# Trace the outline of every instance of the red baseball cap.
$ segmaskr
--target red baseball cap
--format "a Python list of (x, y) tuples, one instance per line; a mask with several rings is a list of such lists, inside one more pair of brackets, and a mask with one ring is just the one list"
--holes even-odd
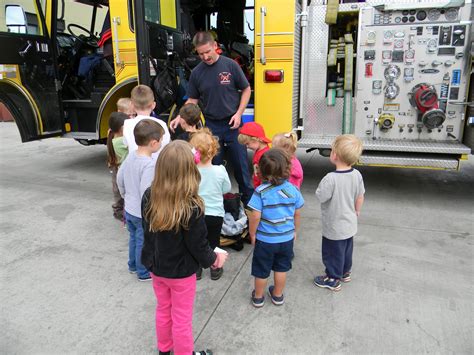
[(255, 122), (246, 122), (240, 129), (239, 133), (253, 137), (258, 138), (264, 142), (267, 143), (271, 143), (271, 140), (266, 137), (265, 134), (263, 127), (259, 124)]

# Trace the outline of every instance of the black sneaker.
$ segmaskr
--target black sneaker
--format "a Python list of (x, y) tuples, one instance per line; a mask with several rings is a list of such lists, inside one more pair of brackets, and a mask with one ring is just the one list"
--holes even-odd
[(193, 355), (211, 355), (214, 353), (211, 350), (207, 349), (205, 350), (197, 351), (193, 351)]
[(138, 281), (143, 282), (151, 281), (152, 279), (150, 275), (142, 277), (138, 277)]
[(264, 302), (265, 298), (263, 295), (261, 298), (256, 298), (255, 295), (255, 290), (252, 291), (251, 299), (252, 305), (257, 308), (263, 307), (264, 306)]
[(271, 298), (273, 304), (279, 306), (284, 304), (284, 295), (278, 296), (278, 297), (273, 295), (274, 286), (270, 286), (268, 290), (268, 292)]
[(197, 280), (201, 280), (202, 276), (202, 272), (203, 270), (200, 266), (196, 272), (196, 278)]
[(342, 282), (347, 283), (351, 281), (351, 271), (344, 273), (342, 278), (341, 279)]
[(218, 268), (216, 269), (211, 269), (211, 280), (216, 280), (220, 279), (223, 274), (223, 268)]
[(336, 279), (330, 278), (326, 275), (322, 275), (324, 276), (319, 276), (315, 277), (314, 282), (315, 285), (322, 288), (328, 288), (329, 290), (336, 291), (340, 291), (341, 289), (341, 283), (340, 281)]

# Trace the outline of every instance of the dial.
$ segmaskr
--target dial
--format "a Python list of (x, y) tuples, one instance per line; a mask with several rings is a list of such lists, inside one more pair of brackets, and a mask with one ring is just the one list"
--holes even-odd
[(445, 15), (446, 19), (449, 21), (453, 21), (457, 20), (458, 14), (458, 9), (454, 8), (450, 8), (446, 10)]
[(411, 60), (414, 59), (415, 53), (416, 52), (412, 49), (405, 51), (405, 57), (407, 60)]
[(373, 88), (376, 89), (381, 89), (382, 87), (382, 81), (380, 80), (374, 80), (373, 83)]
[(398, 85), (394, 83), (389, 83), (385, 88), (385, 97), (389, 99), (395, 99), (398, 95), (400, 91), (400, 89)]
[(441, 14), (439, 10), (437, 9), (430, 9), (428, 12), (428, 18), (430, 21), (434, 21), (438, 20)]
[(385, 31), (384, 32), (384, 41), (391, 41), (393, 37), (393, 32), (389, 30)]
[(430, 39), (427, 44), (427, 51), (428, 53), (432, 53), (436, 52), (438, 46), (438, 42), (437, 39)]
[(404, 48), (403, 47), (404, 41), (402, 40), (404, 39), (396, 39), (394, 42), (394, 47), (398, 49)]
[(392, 51), (390, 50), (386, 50), (382, 51), (382, 58), (385, 60), (390, 60), (392, 56)]
[(384, 72), (384, 76), (386, 80), (392, 81), (396, 79), (400, 76), (401, 71), (399, 67), (396, 65), (392, 64), (387, 67)]
[(374, 31), (370, 31), (369, 33), (368, 31), (367, 38), (368, 40), (373, 41), (376, 39), (376, 33)]

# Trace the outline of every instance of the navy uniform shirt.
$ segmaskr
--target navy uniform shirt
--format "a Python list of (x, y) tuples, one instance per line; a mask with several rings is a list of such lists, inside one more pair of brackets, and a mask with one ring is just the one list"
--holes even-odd
[(231, 59), (221, 55), (215, 63), (211, 65), (202, 62), (191, 72), (187, 94), (189, 98), (198, 99), (203, 103), (203, 112), (206, 119), (219, 120), (229, 118), (235, 114), (239, 106), (241, 95), (239, 91), (247, 88), (249, 84), (243, 72), (237, 63)]

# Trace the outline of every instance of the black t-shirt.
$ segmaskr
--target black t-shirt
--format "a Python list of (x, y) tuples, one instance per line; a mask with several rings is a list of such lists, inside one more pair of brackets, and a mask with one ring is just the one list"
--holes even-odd
[(191, 72), (187, 94), (189, 98), (198, 99), (203, 103), (203, 111), (205, 119), (220, 120), (230, 117), (235, 114), (239, 106), (241, 93), (237, 90), (242, 90), (248, 87), (249, 84), (243, 72), (237, 63), (231, 59), (220, 55), (218, 61), (211, 65), (202, 62)]

